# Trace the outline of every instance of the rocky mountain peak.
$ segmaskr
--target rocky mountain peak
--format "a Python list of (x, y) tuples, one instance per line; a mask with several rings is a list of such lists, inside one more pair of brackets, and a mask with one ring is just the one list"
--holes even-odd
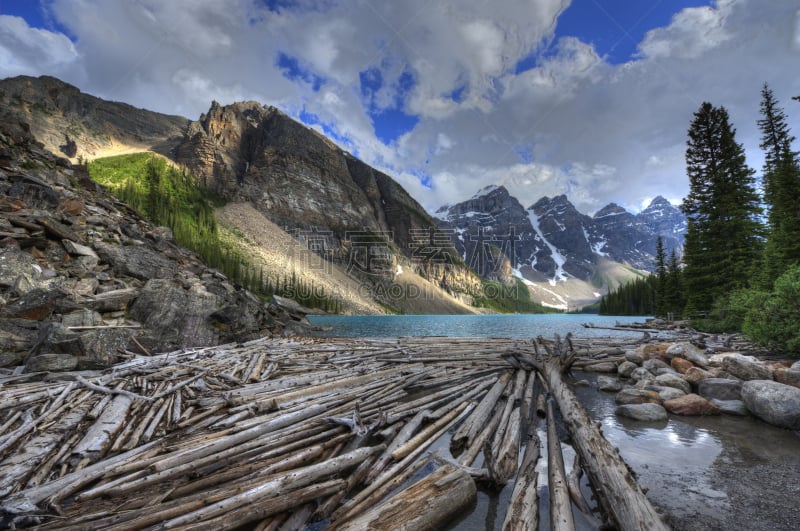
[(595, 220), (609, 216), (626, 215), (633, 216), (628, 211), (619, 205), (612, 202), (596, 212), (594, 216), (593, 216)]

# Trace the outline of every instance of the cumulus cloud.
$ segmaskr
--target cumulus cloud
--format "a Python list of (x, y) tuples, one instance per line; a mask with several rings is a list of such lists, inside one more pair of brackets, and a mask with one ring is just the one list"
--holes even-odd
[[(510, 0), (499, 3), (470, 0), (379, 2), (372, 0), (341, 2), (302, 0), (278, 3), (276, 10), (257, 0), (134, 0), (113, 3), (102, 0), (51, 0), (47, 5), (51, 15), (75, 38), (29, 27), (22, 19), (0, 16), (0, 75), (55, 74), (99, 96), (195, 119), (208, 108), (211, 98), (223, 103), (253, 98), (299, 117), (373, 165), (390, 173), (430, 210), (468, 197), (488, 184), (505, 184), (527, 207), (541, 196), (565, 193), (588, 214), (613, 201), (635, 210), (648, 198), (662, 195), (673, 200), (683, 196), (687, 188), (683, 157), (686, 133), (693, 112), (706, 100), (727, 107), (754, 167), (759, 168), (757, 117), (760, 85), (767, 80), (792, 117), (800, 116), (789, 96), (800, 95), (800, 79), (795, 74), (800, 58), (800, 15), (793, 0), (718, 0), (711, 6), (680, 10), (667, 26), (647, 32), (631, 62), (612, 66), (591, 45), (575, 36), (558, 37), (558, 20), (570, 0)], [(413, 128), (386, 144), (375, 133), (375, 117), (386, 110), (412, 117)], [(534, 59), (522, 72), (517, 64)]]
[(25, 20), (19, 17), (4, 15), (0, 15), (0, 77), (8, 77), (18, 75), (38, 74), (44, 71), (56, 75), (62, 73), (76, 63), (79, 57), (75, 48), (69, 38), (62, 34), (30, 27)]

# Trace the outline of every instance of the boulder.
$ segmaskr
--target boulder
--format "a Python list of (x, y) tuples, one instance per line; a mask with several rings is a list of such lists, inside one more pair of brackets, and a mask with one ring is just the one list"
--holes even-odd
[(676, 388), (686, 393), (691, 393), (691, 385), (685, 380), (677, 374), (661, 374), (656, 377), (655, 381), (657, 385)]
[(776, 426), (793, 430), (800, 430), (800, 389), (770, 380), (751, 380), (743, 383), (741, 390), (742, 399), (748, 410), (763, 421)]
[(681, 374), (685, 374), (688, 370), (694, 367), (693, 363), (683, 358), (678, 357), (674, 357), (670, 362), (670, 366), (676, 371)]
[(656, 369), (663, 368), (669, 368), (669, 365), (663, 361), (659, 359), (652, 358), (644, 361), (642, 367), (654, 373)]
[(583, 370), (588, 372), (607, 373), (617, 373), (617, 364), (613, 362), (600, 362), (598, 363), (593, 363), (584, 367)]
[(575, 387), (591, 387), (591, 383), (587, 380), (585, 379), (581, 379), (576, 381), (571, 384)]
[(662, 401), (670, 400), (679, 397), (684, 396), (687, 394), (679, 389), (672, 387), (661, 386), (655, 385), (649, 385), (644, 388), (646, 390), (657, 392)]
[(741, 400), (741, 394), (742, 382), (735, 380), (716, 378), (706, 378), (699, 383), (698, 390), (698, 394), (707, 399), (732, 400)]
[(617, 392), (621, 390), (623, 386), (622, 382), (620, 382), (618, 378), (610, 376), (601, 375), (597, 377), (598, 390), (602, 391), (611, 392)]
[(650, 391), (642, 389), (631, 388), (627, 388), (622, 390), (616, 395), (615, 399), (616, 403), (621, 405), (632, 404), (652, 403), (659, 404), (661, 403), (661, 399), (658, 393), (654, 391)]
[(796, 361), (791, 365), (790, 369), (800, 370), (800, 361)]
[(693, 386), (698, 386), (700, 382), (707, 378), (711, 377), (710, 373), (703, 369), (696, 367), (690, 367), (682, 377)]
[(800, 368), (796, 369), (790, 368), (780, 368), (773, 371), (775, 381), (787, 385), (789, 385), (800, 388)]
[(723, 361), (723, 370), (745, 381), (752, 380), (773, 380), (772, 369), (768, 366), (752, 356), (736, 355), (726, 357)]
[(62, 244), (67, 252), (71, 255), (76, 256), (84, 256), (99, 259), (98, 255), (97, 255), (93, 249), (89, 247), (72, 241), (68, 239), (62, 240)]
[(617, 371), (619, 375), (626, 378), (630, 377), (631, 373), (639, 367), (634, 363), (629, 361), (625, 361), (617, 367)]
[(720, 415), (720, 408), (710, 402), (706, 399), (696, 394), (686, 394), (686, 395), (665, 401), (662, 406), (669, 412), (676, 415), (695, 416)]
[(7, 317), (18, 318), (42, 321), (50, 317), (54, 312), (58, 311), (59, 313), (79, 308), (63, 290), (56, 288), (35, 288), (25, 293), (16, 301), (5, 306), (2, 311), (2, 315)]
[(711, 399), (711, 403), (718, 407), (722, 413), (737, 416), (748, 416), (750, 413), (742, 400), (727, 400)]
[(155, 251), (145, 246), (132, 246), (114, 245), (107, 243), (96, 243), (95, 248), (97, 253), (103, 261), (109, 264), (116, 275), (133, 277), (143, 280), (172, 278), (177, 270), (175, 262), (171, 261)]
[(642, 367), (638, 367), (631, 372), (630, 377), (632, 380), (639, 381), (639, 380), (653, 378), (654, 375), (648, 370)]
[(616, 408), (616, 415), (629, 418), (636, 420), (653, 422), (667, 420), (668, 416), (666, 411), (661, 405), (653, 403), (644, 403), (640, 404), (633, 404), (621, 405)]
[(152, 352), (162, 352), (188, 346), (209, 346), (217, 343), (220, 327), (214, 324), (208, 319), (218, 308), (220, 304), (219, 298), (203, 289), (187, 290), (177, 281), (165, 279), (152, 279), (147, 282), (130, 308), (129, 316), (143, 325), (148, 330), (139, 340)]
[(78, 358), (70, 354), (58, 353), (45, 353), (32, 356), (26, 361), (25, 368), (25, 372), (46, 372), (67, 371), (74, 370), (78, 364)]
[(138, 288), (122, 288), (94, 295), (88, 303), (89, 307), (100, 312), (109, 312), (126, 310), (128, 306), (139, 294)]
[(41, 269), (35, 262), (33, 258), (30, 254), (15, 247), (0, 248), (0, 288), (12, 288), (21, 276), (25, 284), (35, 286), (41, 275)]
[(666, 352), (670, 345), (671, 344), (665, 343), (660, 344), (650, 344), (642, 346), (642, 353), (644, 358), (647, 359), (661, 358), (665, 356)]
[(708, 359), (708, 363), (709, 367), (717, 367), (721, 368), (725, 359), (732, 356), (737, 356), (741, 354), (734, 352), (722, 352), (711, 355)]
[[(31, 360), (45, 354), (62, 355), (68, 355), (75, 359), (75, 364), (68, 368), (61, 369), (55, 368), (46, 369), (50, 371), (80, 369), (103, 369), (111, 366), (118, 361), (117, 354), (121, 349), (125, 349), (134, 330), (126, 328), (111, 328), (82, 331), (69, 330), (62, 323), (51, 323), (42, 327), (26, 361), (26, 371), (31, 371), (30, 367), (35, 365)], [(87, 318), (86, 313), (81, 318)]]
[(83, 308), (67, 314), (63, 315), (61, 319), (61, 324), (66, 327), (77, 327), (96, 326), (103, 325), (103, 320), (100, 314), (87, 308)]
[(625, 353), (625, 359), (630, 362), (636, 364), (637, 366), (642, 364), (644, 360), (644, 356), (639, 352), (635, 350), (630, 350)]
[(708, 364), (708, 360), (703, 351), (692, 344), (687, 342), (681, 342), (672, 345), (667, 349), (665, 354), (667, 358), (672, 359), (677, 357), (689, 361), (693, 364), (702, 367), (706, 367)]
[(659, 367), (655, 369), (654, 368), (653, 372), (655, 376), (659, 376), (665, 374), (669, 374), (677, 376), (680, 376), (679, 373), (670, 367)]

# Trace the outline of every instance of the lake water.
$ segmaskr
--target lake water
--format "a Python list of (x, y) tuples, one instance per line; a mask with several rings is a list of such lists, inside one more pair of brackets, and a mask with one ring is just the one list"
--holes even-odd
[(525, 339), (541, 336), (551, 339), (556, 332), (563, 337), (570, 331), (577, 337), (606, 337), (618, 335), (640, 335), (641, 332), (626, 332), (585, 328), (581, 325), (588, 322), (596, 326), (612, 327), (617, 323), (643, 322), (644, 317), (626, 317), (570, 314), (510, 314), (499, 315), (408, 315), (356, 316), (309, 316), (309, 320), (312, 324), (331, 328), (317, 334), (322, 336), (359, 337), (436, 336), (459, 337), (505, 337)]

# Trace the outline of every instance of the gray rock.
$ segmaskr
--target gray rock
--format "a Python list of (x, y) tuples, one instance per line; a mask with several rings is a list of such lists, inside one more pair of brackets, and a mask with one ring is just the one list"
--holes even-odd
[(670, 367), (661, 367), (657, 368), (653, 371), (656, 377), (657, 376), (658, 376), (666, 374), (676, 375), (680, 376), (680, 374), (676, 371)]
[[(41, 269), (35, 262), (32, 256), (28, 253), (14, 247), (0, 248), (0, 288), (10, 288), (14, 286), (18, 283), (23, 286), (32, 286), (28, 289), (35, 287), (41, 276)], [(21, 276), (23, 280), (18, 280)], [(18, 296), (23, 293), (17, 293)]]
[(74, 242), (67, 239), (62, 241), (63, 246), (68, 253), (75, 256), (84, 256), (99, 259), (98, 255), (90, 247)]
[(591, 383), (587, 380), (585, 379), (581, 379), (576, 381), (572, 384), (575, 387), (591, 387)]
[(736, 355), (726, 357), (723, 361), (723, 369), (733, 375), (745, 381), (752, 380), (773, 380), (773, 373), (772, 369), (752, 356)]
[(631, 373), (639, 367), (634, 363), (629, 361), (625, 361), (617, 367), (617, 371), (620, 376), (625, 377), (630, 377)]
[(800, 389), (770, 380), (753, 380), (743, 383), (741, 391), (742, 399), (749, 411), (762, 420), (773, 425), (793, 430), (800, 430)]
[(741, 395), (742, 381), (719, 378), (706, 378), (699, 383), (698, 388), (698, 394), (709, 400), (713, 399), (724, 400), (741, 400)]
[(63, 315), (61, 319), (61, 324), (66, 327), (74, 327), (97, 326), (103, 324), (102, 316), (97, 312), (87, 308), (83, 308), (67, 314)]
[(142, 289), (140, 294), (130, 308), (129, 314), (131, 318), (139, 322), (147, 329), (147, 334), (139, 340), (150, 350), (156, 352), (165, 351), (187, 346), (209, 346), (217, 343), (219, 331), (207, 318), (216, 311), (221, 301), (217, 296), (203, 289), (186, 290), (176, 281), (164, 279), (154, 279), (148, 281)]
[(682, 342), (671, 345), (666, 352), (666, 356), (669, 358), (679, 357), (690, 361), (696, 365), (704, 368), (708, 366), (708, 359), (701, 349), (687, 342)]
[(95, 246), (97, 253), (103, 261), (109, 264), (116, 275), (125, 275), (144, 280), (172, 278), (177, 269), (175, 263), (164, 257), (159, 253), (145, 246), (124, 246), (98, 242)]
[(635, 404), (621, 405), (616, 408), (616, 415), (642, 421), (647, 421), (651, 422), (667, 420), (668, 416), (666, 411), (661, 405), (653, 403), (644, 403), (640, 404)]
[(671, 368), (668, 364), (659, 359), (655, 358), (651, 358), (643, 362), (642, 367), (654, 373), (658, 368)]
[(48, 318), (55, 312), (61, 313), (79, 308), (69, 296), (66, 292), (58, 288), (35, 288), (22, 295), (18, 300), (4, 307), (1, 314), (7, 317), (29, 319), (38, 321), (42, 321)]
[(655, 403), (661, 403), (661, 398), (657, 392), (634, 388), (624, 388), (615, 397), (615, 403), (622, 405), (628, 404)]
[(625, 359), (628, 361), (637, 365), (641, 365), (643, 363), (644, 359), (641, 353), (635, 350), (630, 350), (625, 353)]
[(92, 300), (87, 303), (89, 307), (101, 312), (109, 312), (125, 310), (133, 299), (139, 295), (139, 290), (135, 288), (124, 288), (101, 293), (99, 293), (93, 296)]
[(80, 338), (83, 350), (83, 355), (78, 358), (77, 369), (81, 370), (102, 369), (108, 368), (118, 361), (117, 354), (119, 350), (123, 349), (127, 346), (131, 336), (134, 332), (134, 330), (117, 328), (118, 329), (104, 329), (92, 330), (81, 334)]
[(644, 388), (645, 390), (654, 391), (658, 393), (662, 401), (671, 400), (687, 394), (683, 391), (679, 389), (672, 387), (663, 386), (655, 385), (649, 385)]
[(602, 391), (611, 392), (617, 392), (621, 390), (623, 386), (622, 382), (619, 381), (619, 379), (611, 376), (600, 375), (597, 378), (598, 389)]
[(613, 362), (601, 362), (585, 366), (583, 370), (588, 372), (607, 373), (617, 373), (617, 364)]
[(691, 393), (691, 385), (679, 375), (666, 373), (668, 374), (662, 374), (656, 377), (655, 381), (659, 385), (676, 388), (686, 393)]
[(653, 378), (654, 375), (648, 370), (642, 367), (638, 367), (631, 372), (630, 379), (638, 381), (644, 379)]
[(800, 361), (797, 361), (792, 364), (791, 369), (796, 370), (800, 370)]
[(59, 353), (45, 353), (33, 356), (28, 359), (25, 365), (25, 372), (38, 372), (65, 371), (74, 370), (78, 364), (78, 357), (69, 354)]
[(750, 413), (743, 401), (739, 400), (727, 400), (711, 399), (710, 402), (718, 407), (722, 413), (737, 416), (748, 416)]

